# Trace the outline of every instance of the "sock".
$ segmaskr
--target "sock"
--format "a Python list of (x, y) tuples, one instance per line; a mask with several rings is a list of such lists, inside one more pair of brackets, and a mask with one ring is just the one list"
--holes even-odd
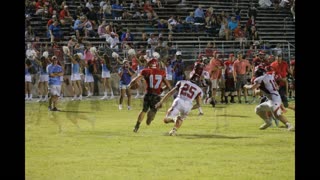
[(111, 91), (111, 96), (114, 96), (112, 89)]
[(32, 99), (32, 94), (29, 94), (29, 98)]
[(48, 99), (48, 95), (45, 95), (45, 99)]
[(104, 96), (107, 96), (107, 91), (105, 91), (104, 94)]
[(28, 98), (28, 94), (25, 94), (25, 98)]
[(291, 125), (288, 121), (286, 124), (287, 127), (291, 126)]
[(203, 113), (202, 108), (200, 106), (198, 109), (200, 113)]

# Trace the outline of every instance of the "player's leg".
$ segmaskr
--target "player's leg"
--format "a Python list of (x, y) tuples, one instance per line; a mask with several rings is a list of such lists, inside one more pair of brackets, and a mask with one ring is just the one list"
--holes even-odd
[(143, 108), (141, 112), (139, 113), (137, 121), (135, 126), (133, 130), (133, 132), (137, 132), (139, 128), (141, 123), (143, 120), (145, 115), (149, 108), (149, 103), (150, 95), (148, 94), (146, 94), (143, 100)]
[(262, 119), (265, 123), (261, 125), (259, 129), (263, 130), (271, 126), (272, 125), (271, 121), (271, 117), (270, 117), (266, 114), (271, 110), (271, 106), (269, 101), (265, 101), (267, 102), (264, 102), (258, 105), (255, 109), (256, 114)]
[(128, 99), (127, 106), (128, 110), (131, 110), (131, 90), (127, 88), (126, 89), (126, 94)]

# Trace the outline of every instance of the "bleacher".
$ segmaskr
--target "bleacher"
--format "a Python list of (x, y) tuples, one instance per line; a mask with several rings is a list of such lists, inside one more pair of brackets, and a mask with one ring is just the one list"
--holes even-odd
[[(291, 54), (294, 54), (295, 38), (295, 24), (293, 21), (291, 13), (289, 9), (282, 9), (277, 11), (272, 8), (264, 9), (259, 7), (256, 22), (257, 22), (256, 26), (263, 41), (268, 41), (272, 47), (281, 42), (283, 48), (287, 48), (288, 44), (290, 44), (291, 50), (290, 48)], [(174, 40), (173, 42), (176, 47), (184, 52), (185, 59), (194, 60), (198, 53), (199, 49), (204, 49), (209, 41), (215, 41), (216, 48), (233, 51), (240, 48), (238, 42), (230, 41), (225, 41), (217, 36), (214, 36), (203, 31), (195, 33), (189, 32), (174, 33)], [(157, 8), (153, 5), (154, 9), (157, 13), (160, 19), (168, 20), (170, 15), (180, 16), (184, 19), (189, 13), (197, 8), (199, 4), (203, 5), (204, 10), (211, 6), (214, 8), (214, 11), (217, 15), (223, 11), (231, 15), (235, 6), (232, 0), (226, 1), (220, 1), (204, 0), (200, 1), (184, 0), (167, 0), (167, 5), (162, 1), (163, 8)], [(108, 20), (107, 22), (113, 21), (114, 23), (121, 25), (122, 29), (129, 28), (134, 36), (136, 42), (141, 41), (141, 34), (145, 29), (148, 24), (148, 20)], [(41, 38), (40, 39), (41, 42), (50, 42), (49, 38), (46, 37), (46, 24), (49, 19), (45, 18), (33, 16), (31, 22), (33, 28)], [(238, 2), (238, 6), (241, 10), (241, 25), (245, 25), (248, 19), (247, 15), (249, 6), (251, 2), (258, 6), (258, 0), (234, 0), (234, 2)], [(76, 34), (69, 25), (62, 28), (64, 36), (63, 42), (67, 43), (71, 35)], [(80, 1), (76, 0), (66, 0), (70, 13), (73, 14), (77, 6), (80, 6)], [(88, 38), (87, 41), (89, 41), (95, 46), (105, 43), (105, 38)], [(94, 6), (99, 6), (100, 1), (93, 1)], [(167, 36), (169, 32), (165, 31), (162, 36)], [(131, 0), (127, 0), (127, 4), (131, 4)], [(154, 32), (158, 32), (154, 26)], [(289, 51), (287, 49), (283, 52)], [(83, 7), (86, 4), (82, 4)]]

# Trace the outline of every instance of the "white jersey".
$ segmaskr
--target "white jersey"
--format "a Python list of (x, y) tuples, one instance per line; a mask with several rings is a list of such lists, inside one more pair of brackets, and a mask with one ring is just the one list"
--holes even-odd
[(273, 94), (274, 95), (280, 97), (280, 96), (277, 89), (277, 85), (275, 81), (274, 76), (270, 74), (265, 74), (261, 76), (256, 78), (254, 81), (254, 84), (260, 84), (260, 85), (259, 89), (263, 91), (266, 95), (268, 99), (272, 99)]
[(197, 85), (189, 81), (185, 80), (181, 80), (177, 82), (176, 87), (180, 88), (179, 89), (178, 93), (177, 98), (180, 98), (185, 100), (189, 100), (191, 102), (198, 96), (203, 97), (203, 92), (201, 88)]

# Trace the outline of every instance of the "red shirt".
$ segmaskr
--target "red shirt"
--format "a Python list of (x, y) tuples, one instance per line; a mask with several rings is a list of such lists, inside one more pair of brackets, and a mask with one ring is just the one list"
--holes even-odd
[(275, 62), (271, 63), (271, 66), (275, 72), (275, 74), (279, 75), (281, 79), (282, 78), (285, 78), (287, 75), (288, 68), (288, 64), (284, 61), (283, 60), (280, 64), (278, 61), (273, 61)]
[(146, 81), (147, 86), (146, 89), (147, 93), (151, 94), (155, 94), (160, 95), (162, 92), (162, 86), (161, 86), (163, 81), (166, 77), (166, 73), (164, 70), (152, 68), (146, 68), (142, 70), (140, 74), (143, 76)]

